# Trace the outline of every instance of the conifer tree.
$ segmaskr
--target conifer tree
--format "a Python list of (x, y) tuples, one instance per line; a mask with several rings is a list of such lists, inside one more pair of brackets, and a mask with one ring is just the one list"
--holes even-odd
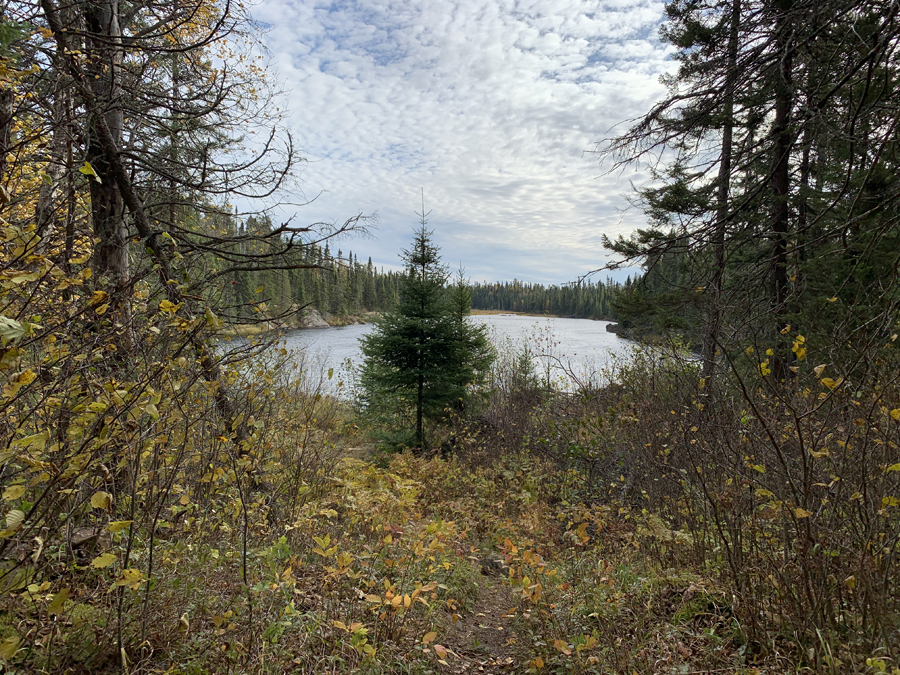
[(414, 426), (412, 445), (421, 450), (426, 448), (425, 421), (439, 419), (450, 406), (459, 405), (466, 399), (470, 386), (481, 382), (492, 358), (485, 332), (464, 320), (469, 308), (460, 306), (461, 295), (448, 293), (446, 286), (448, 273), (439, 256), (439, 249), (432, 241), (433, 233), (426, 228), (427, 215), (423, 208), (411, 247), (402, 254), (406, 269), (401, 285), (399, 302), (393, 310), (384, 314), (376, 323), (374, 330), (361, 340), (365, 360), (360, 373), (360, 402), (372, 419), (390, 432), (401, 444), (410, 439), (409, 427)]

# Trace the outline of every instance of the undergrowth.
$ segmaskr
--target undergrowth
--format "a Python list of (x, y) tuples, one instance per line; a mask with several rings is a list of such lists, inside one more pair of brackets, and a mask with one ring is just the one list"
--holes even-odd
[[(90, 481), (74, 477), (57, 510), (37, 510), (28, 490), (50, 491), (37, 463), (2, 493), (12, 509), (43, 514), (28, 535), (9, 536), (0, 607), (0, 653), (6, 672), (31, 673), (520, 673), (894, 673), (893, 635), (867, 641), (858, 607), (880, 608), (880, 626), (895, 622), (890, 598), (857, 599), (865, 578), (843, 576), (844, 598), (838, 628), (790, 613), (782, 584), (813, 559), (785, 537), (785, 508), (804, 526), (816, 526), (833, 502), (824, 502), (816, 515), (777, 497), (776, 467), (760, 438), (738, 433), (735, 441), (745, 456), (735, 482), (733, 464), (716, 472), (711, 447), (714, 437), (700, 431), (710, 413), (691, 404), (673, 407), (680, 390), (657, 369), (655, 381), (638, 374), (639, 362), (614, 385), (580, 396), (499, 387), (488, 408), (470, 413), (439, 431), (449, 452), (443, 458), (396, 454), (372, 458), (348, 408), (321, 391), (298, 388), (271, 365), (234, 374), (233, 384), (244, 380), (250, 433), (237, 449), (205, 427), (202, 407), (182, 409), (161, 402), (153, 411), (163, 420), (182, 420), (186, 433), (159, 434), (158, 418), (144, 417), (123, 433), (139, 433), (131, 462), (112, 474), (100, 454)], [(872, 523), (889, 526), (894, 513), (885, 501)], [(891, 411), (878, 446), (893, 444)], [(738, 421), (744, 428), (764, 424), (761, 414)], [(867, 563), (870, 575), (888, 564), (880, 557)], [(849, 551), (853, 542), (837, 524), (832, 526)], [(816, 628), (813, 640), (799, 629), (805, 620)], [(744, 551), (726, 549), (741, 534)], [(815, 460), (837, 461), (835, 449)], [(712, 529), (718, 524), (727, 530), (719, 541)], [(639, 389), (654, 381), (655, 397)], [(897, 472), (882, 466), (885, 482)], [(734, 570), (739, 553), (748, 566)], [(195, 399), (210, 404), (202, 387)], [(728, 457), (725, 442), (715, 457)]]

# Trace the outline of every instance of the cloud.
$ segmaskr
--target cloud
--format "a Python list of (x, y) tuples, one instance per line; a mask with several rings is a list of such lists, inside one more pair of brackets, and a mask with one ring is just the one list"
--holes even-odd
[(286, 92), (287, 124), (308, 162), (301, 176), (303, 195), (320, 197), (296, 213), (299, 221), (342, 220), (358, 212), (380, 214), (376, 239), (341, 244), (380, 264), (396, 263), (399, 250), (408, 244), (424, 190), (431, 223), (446, 260), (455, 265), (460, 259), (475, 280), (521, 279), (551, 283), (566, 282), (607, 260), (598, 237), (621, 233), (641, 224), (640, 213), (622, 213), (630, 179), (644, 180), (640, 174), (607, 176), (592, 151), (614, 125), (643, 113), (663, 92), (658, 76), (667, 69), (668, 50), (656, 38), (664, 3), (653, 0), (452, 0), (438, 3), (425, 0), (265, 0), (253, 9), (254, 18), (270, 27), (264, 38)]

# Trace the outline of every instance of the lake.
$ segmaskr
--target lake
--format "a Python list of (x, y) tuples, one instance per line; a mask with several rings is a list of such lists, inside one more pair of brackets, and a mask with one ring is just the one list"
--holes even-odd
[[(542, 378), (549, 378), (555, 386), (565, 389), (574, 387), (573, 378), (584, 383), (594, 373), (631, 353), (635, 343), (619, 338), (605, 329), (609, 322), (592, 320), (500, 314), (496, 315), (475, 315), (468, 318), (474, 323), (486, 325), (492, 342), (503, 353), (520, 352), (526, 345), (532, 355), (535, 366)], [(330, 328), (297, 330), (286, 333), (279, 342), (289, 350), (305, 353), (305, 366), (312, 374), (333, 369), (333, 376), (326, 387), (334, 393), (339, 389), (345, 392), (352, 388), (354, 366), (363, 360), (358, 340), (374, 327), (370, 324)]]

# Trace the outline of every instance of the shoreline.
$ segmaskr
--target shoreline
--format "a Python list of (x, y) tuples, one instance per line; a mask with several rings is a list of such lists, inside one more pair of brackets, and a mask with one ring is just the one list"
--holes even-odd
[(581, 317), (570, 315), (565, 315), (545, 313), (539, 313), (523, 312), (508, 310), (496, 310), (474, 309), (469, 312), (469, 316), (486, 316), (509, 315), (543, 318), (580, 319), (595, 321), (607, 321), (612, 322), (610, 319), (585, 317)]
[[(224, 328), (216, 333), (222, 337), (250, 337), (278, 331), (311, 330), (367, 324), (379, 316), (379, 312), (368, 312), (358, 315), (337, 316), (329, 314), (321, 314), (316, 309), (301, 316), (299, 321), (292, 323), (277, 325), (270, 321), (265, 321), (255, 324), (241, 324)], [(541, 318), (580, 319), (595, 321), (611, 321), (607, 319), (598, 319), (557, 314), (524, 312), (508, 310), (498, 310), (474, 309), (469, 312), (469, 316), (493, 316), (508, 315)]]
[(302, 314), (299, 321), (279, 325), (271, 321), (264, 321), (254, 324), (240, 324), (224, 328), (217, 332), (218, 337), (251, 337), (269, 333), (299, 330), (312, 330), (346, 326), (351, 325), (362, 325), (370, 323), (372, 319), (378, 316), (378, 312), (369, 312), (359, 315), (338, 316), (327, 314), (323, 315), (316, 310)]

